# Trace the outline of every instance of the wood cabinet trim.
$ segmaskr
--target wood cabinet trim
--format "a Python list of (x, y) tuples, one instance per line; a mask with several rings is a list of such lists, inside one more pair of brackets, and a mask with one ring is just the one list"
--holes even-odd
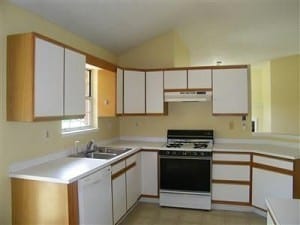
[(300, 159), (296, 159), (294, 162), (294, 169), (293, 186), (293, 197), (297, 199), (300, 199)]
[(105, 69), (109, 70), (113, 72), (116, 72), (117, 66), (113, 64), (98, 57), (94, 56), (90, 54), (75, 48), (63, 43), (51, 38), (35, 32), (32, 32), (33, 36), (53, 43), (60, 46), (74, 51), (82, 54), (86, 56), (86, 62), (89, 64)]
[(213, 178), (212, 183), (225, 184), (241, 185), (243, 185), (250, 186), (251, 181), (234, 180), (226, 180), (214, 179)]
[(233, 201), (226, 201), (216, 200), (212, 200), (212, 203), (215, 204), (227, 204), (231, 205), (246, 206), (251, 206), (249, 202), (245, 202)]
[(252, 208), (253, 207), (266, 213), (268, 211), (262, 208), (252, 204)]
[(289, 162), (294, 162), (294, 160), (292, 159), (290, 159), (278, 156), (269, 155), (261, 153), (253, 153), (253, 156), (256, 156), (254, 155), (259, 156), (269, 158), (281, 160)]
[(233, 161), (217, 160), (213, 160), (212, 163), (215, 164), (230, 165), (234, 165), (232, 166), (237, 165), (241, 165), (250, 166), (251, 164), (251, 162), (247, 161)]
[(68, 197), (69, 215), (69, 224), (72, 225), (79, 225), (79, 209), (78, 192), (78, 183), (77, 181), (68, 185)]
[(256, 168), (269, 171), (283, 174), (292, 176), (294, 175), (294, 171), (289, 170), (276, 167), (271, 166), (258, 163), (254, 163), (253, 161), (252, 166), (252, 168)]

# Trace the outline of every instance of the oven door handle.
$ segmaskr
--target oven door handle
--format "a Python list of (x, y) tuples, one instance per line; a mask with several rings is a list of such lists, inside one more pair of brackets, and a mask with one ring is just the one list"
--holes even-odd
[(186, 156), (183, 157), (179, 156), (160, 156), (162, 155), (158, 156), (161, 158), (159, 159), (184, 159), (199, 160), (210, 160), (213, 158), (211, 157), (194, 157), (190, 156), (192, 157)]

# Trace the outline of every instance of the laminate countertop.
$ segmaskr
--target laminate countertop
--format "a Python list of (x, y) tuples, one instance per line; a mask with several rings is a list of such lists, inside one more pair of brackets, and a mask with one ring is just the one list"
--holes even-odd
[[(12, 178), (17, 178), (26, 179), (68, 184), (99, 170), (132, 154), (142, 149), (145, 151), (158, 150), (167, 150), (168, 148), (164, 147), (165, 143), (163, 142), (154, 142), (132, 141), (117, 141), (105, 146), (118, 147), (129, 147), (133, 149), (109, 160), (97, 159), (84, 158), (64, 157), (59, 159), (51, 160), (45, 163), (28, 167), (17, 171), (10, 172), (9, 175)], [(239, 144), (220, 144), (214, 144), (213, 151), (225, 151), (232, 152), (237, 151), (252, 152), (282, 157), (290, 159), (295, 159), (300, 158), (299, 150), (291, 148), (267, 145)]]
[(300, 200), (294, 199), (289, 199), (271, 198), (267, 198), (266, 201), (268, 212), (274, 224), (279, 225), (299, 225), (300, 223)]

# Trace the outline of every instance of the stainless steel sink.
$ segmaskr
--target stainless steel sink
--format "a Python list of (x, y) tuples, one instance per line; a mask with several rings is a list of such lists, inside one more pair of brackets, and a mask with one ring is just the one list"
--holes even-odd
[(71, 157), (89, 158), (102, 159), (111, 159), (130, 150), (131, 150), (131, 148), (113, 147), (95, 147), (93, 151), (85, 152), (81, 152), (77, 154), (71, 155)]

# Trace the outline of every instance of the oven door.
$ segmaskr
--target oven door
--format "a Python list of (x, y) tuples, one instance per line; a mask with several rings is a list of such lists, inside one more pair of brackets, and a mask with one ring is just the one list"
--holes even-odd
[(211, 157), (203, 158), (167, 156), (160, 156), (160, 191), (185, 192), (205, 193), (210, 194), (211, 192)]

